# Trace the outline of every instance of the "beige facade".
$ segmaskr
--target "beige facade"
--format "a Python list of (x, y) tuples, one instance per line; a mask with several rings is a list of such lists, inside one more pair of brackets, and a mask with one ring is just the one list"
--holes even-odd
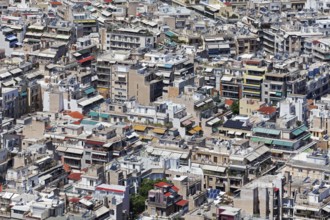
[(155, 80), (155, 75), (153, 73), (145, 74), (139, 74), (136, 69), (135, 71), (133, 69), (129, 71), (129, 77), (128, 96), (129, 98), (134, 97), (135, 97), (139, 104), (144, 105), (148, 105), (152, 102), (156, 100), (160, 95), (161, 97), (162, 89), (162, 84), (160, 80), (156, 79)]

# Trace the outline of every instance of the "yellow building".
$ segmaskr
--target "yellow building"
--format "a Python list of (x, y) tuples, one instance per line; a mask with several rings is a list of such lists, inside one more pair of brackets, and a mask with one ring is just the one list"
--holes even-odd
[(262, 83), (264, 79), (264, 75), (266, 72), (266, 67), (262, 67), (251, 65), (246, 65), (246, 71), (243, 75), (243, 97), (260, 100), (261, 99), (261, 95)]

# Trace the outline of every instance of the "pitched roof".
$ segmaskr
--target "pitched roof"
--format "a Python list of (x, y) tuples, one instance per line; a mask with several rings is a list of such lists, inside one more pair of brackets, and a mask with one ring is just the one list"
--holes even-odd
[(264, 114), (265, 114), (269, 115), (274, 113), (276, 112), (276, 108), (274, 107), (268, 106), (264, 106), (260, 108), (256, 111), (263, 113)]
[(173, 186), (174, 185), (166, 182), (160, 182), (153, 185), (160, 188), (165, 188)]
[(77, 181), (81, 179), (81, 175), (83, 174), (79, 173), (70, 173), (70, 176), (69, 174), (68, 179), (72, 180)]
[(230, 99), (226, 99), (225, 101), (225, 105), (230, 106), (234, 103), (234, 101)]
[(184, 206), (188, 204), (188, 201), (186, 200), (181, 200), (177, 202), (176, 205), (180, 206)]
[(69, 116), (73, 118), (79, 119), (83, 119), (84, 117), (82, 113), (81, 115), (81, 113), (77, 111), (73, 111), (73, 112), (68, 113)]

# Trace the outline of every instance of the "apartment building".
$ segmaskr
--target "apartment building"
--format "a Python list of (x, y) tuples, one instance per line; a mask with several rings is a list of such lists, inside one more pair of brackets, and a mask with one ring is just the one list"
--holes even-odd
[(181, 195), (179, 193), (179, 188), (178, 188), (174, 185), (170, 183), (163, 182), (159, 182), (154, 185), (154, 189), (150, 190), (148, 194), (148, 198), (146, 202), (147, 207), (148, 209), (147, 211), (150, 216), (165, 216), (163, 217), (169, 216), (179, 211), (182, 215), (188, 211), (188, 206), (189, 202), (187, 200), (183, 200)]
[(250, 60), (252, 61), (246, 61), (246, 65), (245, 67), (246, 71), (243, 75), (243, 81), (242, 96), (246, 98), (250, 98), (258, 100), (261, 100), (262, 94), (262, 84), (265, 77), (265, 74), (267, 71), (266, 67), (262, 67), (261, 65), (261, 61), (256, 61)]
[(329, 164), (329, 156), (321, 150), (313, 150), (315, 151), (307, 152), (302, 152), (296, 155), (289, 160), (284, 168), (282, 173), (288, 172), (291, 176), (295, 177), (304, 178), (308, 178), (322, 180), (328, 183), (329, 183), (330, 179)]
[(260, 176), (261, 174), (269, 169), (271, 165), (270, 156), (270, 152), (268, 148), (264, 146), (259, 146), (255, 148), (250, 147), (247, 140), (239, 142), (234, 142), (226, 141), (219, 143), (213, 144), (214, 150), (210, 149), (207, 147), (197, 147), (193, 150), (191, 159), (193, 163), (201, 164), (204, 174), (204, 188), (208, 188), (219, 189), (226, 192), (233, 192), (250, 181)]
[(235, 46), (235, 41), (233, 37), (233, 36), (212, 35), (210, 36), (205, 36), (203, 40), (203, 49), (206, 50), (209, 57), (224, 56), (229, 57), (235, 54), (236, 54)]
[(266, 122), (262, 122), (254, 126), (252, 130), (252, 135), (250, 141), (257, 143), (263, 143), (271, 148), (272, 153), (274, 158), (278, 158), (279, 160), (284, 159), (288, 157), (294, 152), (300, 148), (303, 148), (313, 143), (310, 139), (311, 135), (308, 131), (308, 127), (304, 125), (297, 125), (297, 117), (295, 116), (286, 115), (277, 119), (276, 123)]
[(323, 35), (323, 33), (319, 31), (317, 27), (307, 26), (303, 26), (299, 27), (288, 24), (286, 26), (282, 25), (282, 26), (277, 25), (277, 26), (274, 25), (268, 29), (263, 29), (262, 41), (265, 52), (273, 54), (278, 53), (290, 53), (299, 52), (304, 49), (304, 44), (305, 40), (311, 37), (317, 37), (321, 38)]
[[(128, 77), (126, 77), (130, 66), (136, 62), (131, 59), (131, 53), (126, 51), (111, 51), (111, 52), (98, 57), (96, 61), (95, 67), (97, 75), (97, 80), (96, 80), (98, 92), (103, 96), (108, 98), (111, 97), (112, 99), (112, 86), (119, 87), (121, 86), (125, 88), (125, 92), (127, 89)], [(116, 80), (112, 79), (112, 76), (115, 76), (114, 72), (118, 70), (118, 65), (121, 66), (119, 69), (125, 72), (116, 76)], [(113, 66), (117, 65), (117, 67)], [(118, 77), (123, 76), (125, 77)], [(119, 91), (116, 92), (119, 93)]]
[(222, 97), (238, 100), (241, 98), (242, 98), (242, 85), (243, 79), (240, 77), (229, 75), (223, 75), (220, 80), (220, 93)]
[(268, 219), (273, 219), (273, 220), (282, 218), (282, 205), (283, 181), (283, 177), (280, 175), (276, 176), (270, 175), (266, 175), (255, 180), (249, 183), (242, 187), (239, 191), (234, 197), (234, 206), (257, 218)]
[(129, 50), (137, 48), (154, 48), (155, 40), (156, 42), (154, 35), (147, 30), (143, 29), (122, 29), (124, 28), (120, 29), (114, 30), (108, 33), (107, 32), (106, 45), (105, 49), (108, 51), (113, 50)]

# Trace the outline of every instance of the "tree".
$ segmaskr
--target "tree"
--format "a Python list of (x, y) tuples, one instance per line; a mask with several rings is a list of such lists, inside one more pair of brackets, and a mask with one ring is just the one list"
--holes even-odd
[(133, 217), (135, 220), (137, 216), (145, 210), (145, 201), (147, 200), (149, 191), (154, 188), (154, 184), (158, 183), (159, 182), (169, 182), (165, 179), (158, 179), (154, 180), (148, 179), (143, 179), (143, 180), (137, 194), (131, 195), (130, 199), (130, 203), (131, 211), (133, 215)]
[(240, 102), (237, 101), (233, 102), (233, 103), (230, 107), (230, 108), (234, 115), (235, 113), (236, 115), (239, 114), (239, 103)]
[(131, 196), (130, 201), (131, 212), (133, 213), (133, 219), (136, 219), (137, 215), (143, 211), (145, 210), (145, 198), (142, 196), (138, 194), (136, 194)]

